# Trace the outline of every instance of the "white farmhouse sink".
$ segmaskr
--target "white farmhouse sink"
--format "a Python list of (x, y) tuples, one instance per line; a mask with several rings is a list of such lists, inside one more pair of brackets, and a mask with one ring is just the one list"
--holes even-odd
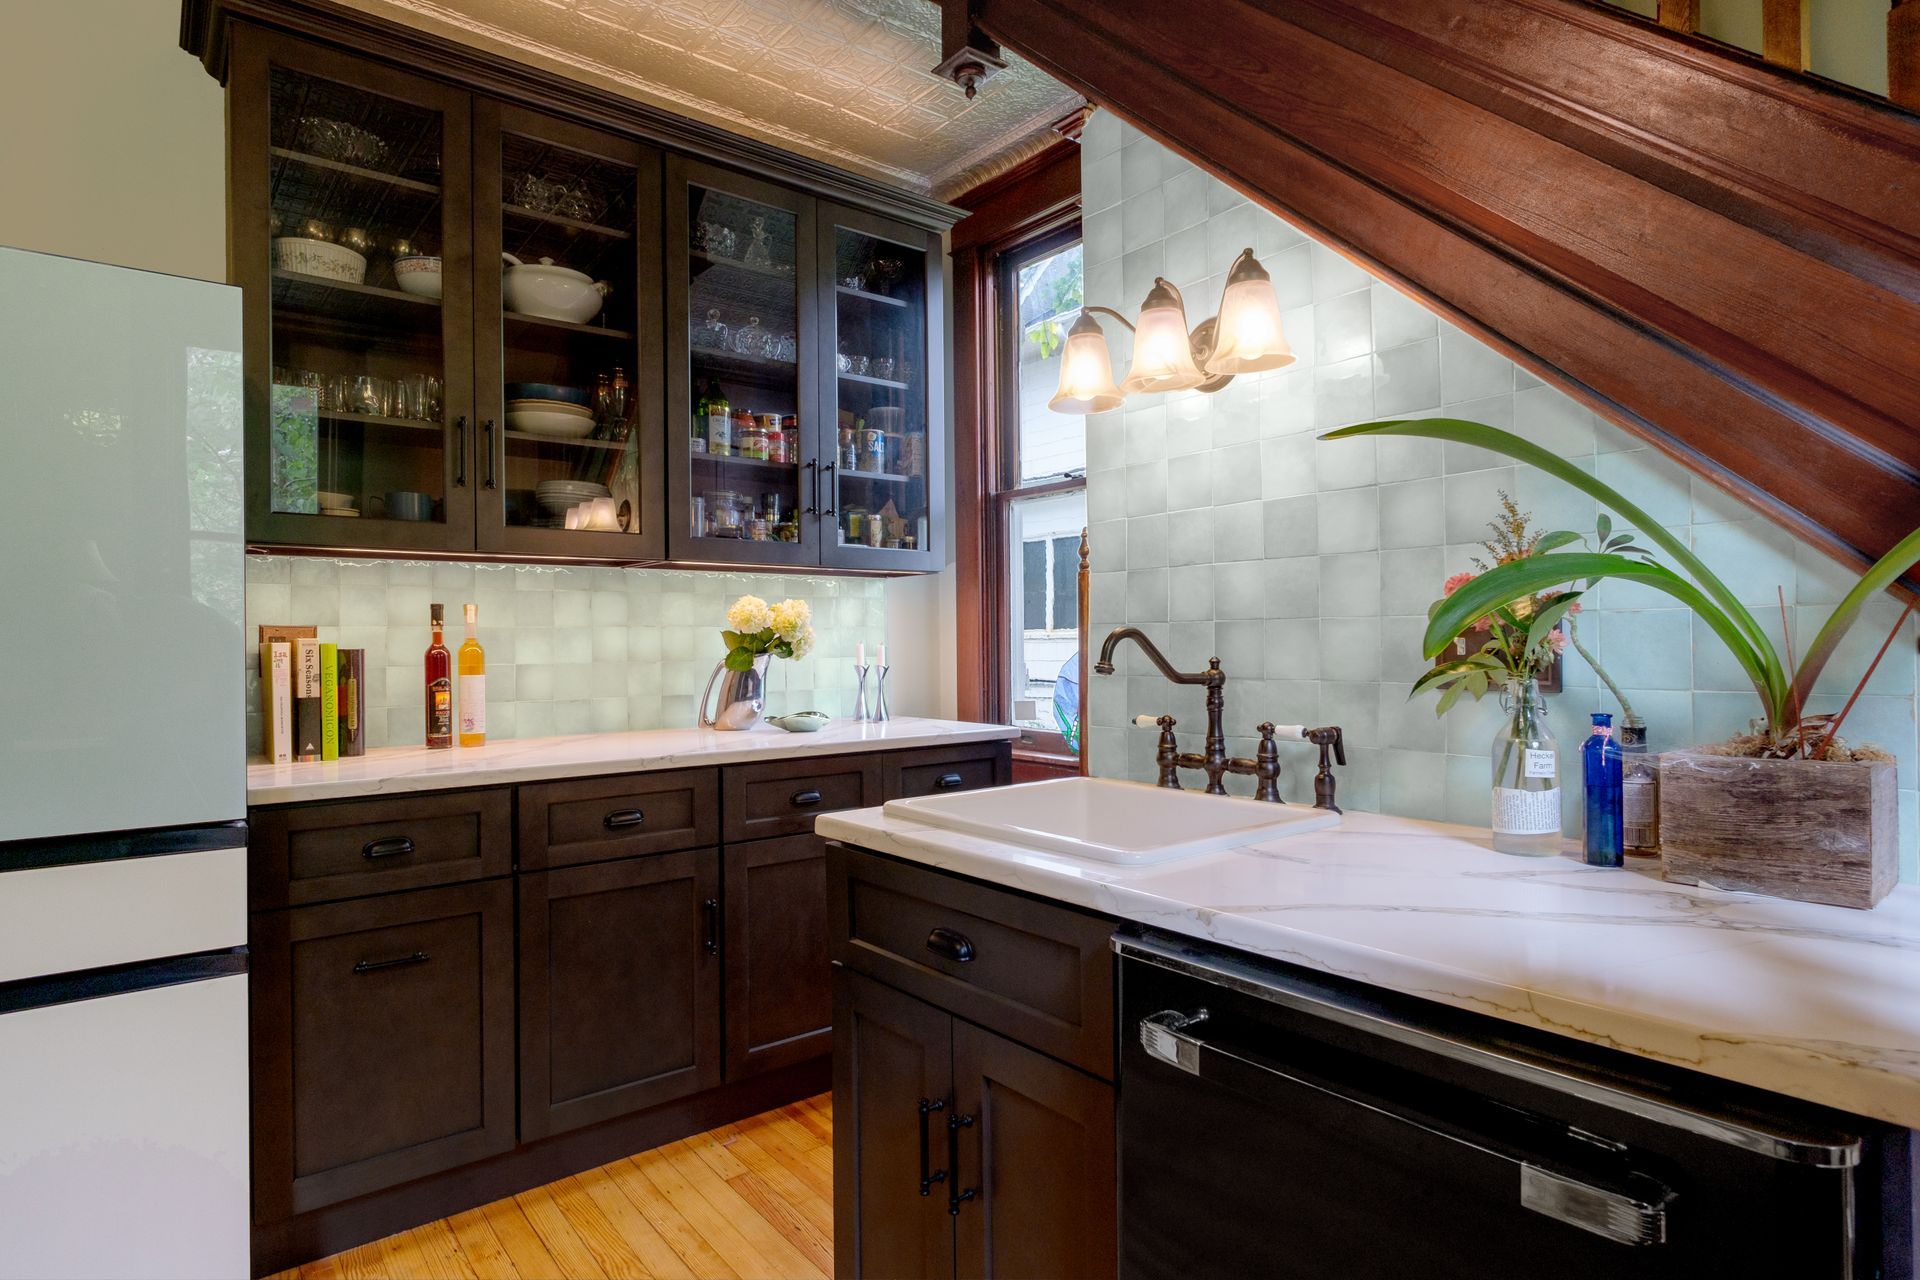
[(883, 806), (887, 816), (980, 836), (1025, 848), (1118, 865), (1143, 865), (1209, 853), (1337, 825), (1340, 815), (1325, 810), (1160, 788), (1142, 783), (1078, 777), (1041, 781), (959, 794), (890, 800)]

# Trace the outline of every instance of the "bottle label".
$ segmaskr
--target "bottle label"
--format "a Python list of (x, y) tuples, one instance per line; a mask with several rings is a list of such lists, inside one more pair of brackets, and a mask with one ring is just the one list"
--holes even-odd
[(461, 675), (459, 679), (459, 700), (460, 732), (464, 735), (485, 734), (487, 722), (485, 684), (486, 677), (482, 675)]
[(450, 738), (453, 728), (452, 692), (450, 681), (443, 677), (429, 683), (427, 690), (427, 736), (430, 744), (436, 741), (443, 743)]
[(1555, 776), (1556, 752), (1550, 749), (1525, 749), (1524, 776), (1528, 778), (1551, 778)]
[(1492, 829), (1498, 834), (1521, 835), (1558, 834), (1561, 828), (1560, 788), (1535, 791), (1501, 787), (1493, 789)]
[(1649, 847), (1655, 842), (1656, 790), (1654, 780), (1649, 776), (1630, 777), (1623, 786), (1623, 826), (1626, 844), (1633, 847)]
[(731, 421), (728, 414), (721, 412), (709, 413), (707, 421), (708, 451), (717, 454), (725, 454), (730, 451), (732, 440)]

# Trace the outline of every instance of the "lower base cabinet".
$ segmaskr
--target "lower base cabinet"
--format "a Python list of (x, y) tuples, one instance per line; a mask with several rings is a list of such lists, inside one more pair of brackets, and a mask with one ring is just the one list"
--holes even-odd
[(252, 931), (254, 1178), (256, 1218), (286, 1217), (506, 1152), (515, 1144), (512, 886), (500, 879), (256, 915)]
[(520, 1135), (529, 1141), (621, 1116), (714, 1087), (721, 1081), (719, 856), (715, 849), (658, 854), (520, 875)]
[(862, 975), (838, 968), (834, 976), (836, 1274), (946, 1280), (955, 1277), (1049, 1277), (1111, 1280), (1117, 1265), (1114, 1098), (1111, 1085)]
[(726, 1076), (731, 1081), (821, 1056), (831, 1050), (832, 999), (825, 844), (811, 833), (733, 844), (723, 849), (726, 989)]

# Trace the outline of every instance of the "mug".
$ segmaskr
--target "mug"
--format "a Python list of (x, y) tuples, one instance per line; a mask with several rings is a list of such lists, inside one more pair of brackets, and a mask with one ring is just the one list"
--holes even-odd
[(417, 521), (430, 521), (433, 517), (433, 500), (429, 494), (416, 491), (389, 491), (383, 496), (387, 518), (396, 520)]

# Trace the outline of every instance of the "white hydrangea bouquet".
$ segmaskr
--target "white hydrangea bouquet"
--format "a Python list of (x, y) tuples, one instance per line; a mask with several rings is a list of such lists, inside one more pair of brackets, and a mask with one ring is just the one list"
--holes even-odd
[(728, 650), (724, 665), (730, 671), (748, 671), (762, 653), (790, 659), (804, 658), (815, 645), (810, 606), (803, 600), (787, 599), (772, 606), (757, 596), (743, 595), (730, 606), (725, 617), (729, 628), (721, 633)]

